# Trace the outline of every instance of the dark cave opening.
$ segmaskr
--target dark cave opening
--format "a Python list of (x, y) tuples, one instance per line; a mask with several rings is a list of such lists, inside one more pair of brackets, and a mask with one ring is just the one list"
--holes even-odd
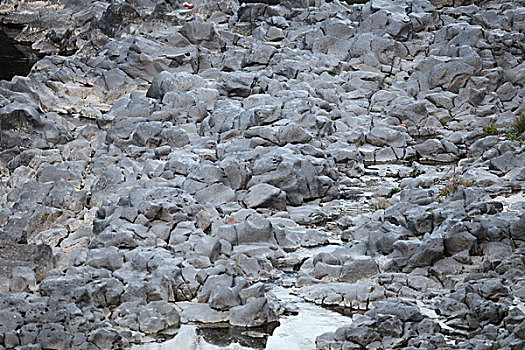
[(26, 76), (30, 71), (32, 66), (38, 59), (36, 54), (29, 45), (19, 44), (13, 38), (14, 29), (3, 26), (0, 26), (0, 80), (11, 80), (15, 75)]

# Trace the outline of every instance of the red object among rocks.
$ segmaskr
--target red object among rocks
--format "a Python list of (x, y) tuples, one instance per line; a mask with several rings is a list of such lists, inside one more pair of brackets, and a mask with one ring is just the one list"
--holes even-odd
[(190, 9), (194, 8), (194, 5), (192, 4), (187, 3), (183, 3), (183, 7), (184, 6)]

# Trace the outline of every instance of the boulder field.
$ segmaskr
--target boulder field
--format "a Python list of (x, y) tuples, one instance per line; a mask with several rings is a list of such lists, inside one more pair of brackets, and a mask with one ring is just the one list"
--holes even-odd
[[(121, 349), (153, 339), (170, 338), (184, 323), (223, 324), (251, 329), (277, 322), (294, 307), (268, 293), (272, 284), (282, 284), (307, 301), (353, 314), (348, 323), (318, 337), (311, 349), (525, 349), (525, 1), (415, 0), (328, 1), (322, 0), (197, 0), (186, 5), (178, 0), (97, 1), (93, 0), (3, 0), (0, 6), (0, 25), (20, 30), (14, 40), (31, 45), (41, 56), (27, 76), (0, 82), (0, 349)], [(315, 247), (330, 245), (334, 248), (315, 253)]]

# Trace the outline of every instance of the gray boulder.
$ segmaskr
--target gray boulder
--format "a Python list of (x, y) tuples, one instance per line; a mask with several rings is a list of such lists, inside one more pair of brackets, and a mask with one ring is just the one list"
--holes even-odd
[(235, 326), (250, 327), (255, 327), (270, 323), (278, 320), (278, 315), (273, 305), (269, 304), (268, 300), (263, 297), (255, 298), (251, 300), (245, 305), (233, 307), (229, 312), (230, 324)]
[(0, 274), (1, 280), (0, 285), (0, 289), (7, 289), (11, 276), (15, 273), (15, 269), (27, 268), (34, 272), (37, 282), (43, 278), (47, 271), (53, 268), (52, 250), (48, 245), (20, 244), (9, 238), (2, 232), (0, 232)]
[(471, 234), (463, 231), (464, 232), (448, 232), (444, 238), (444, 242), (445, 252), (447, 254), (453, 255), (462, 251), (466, 250), (474, 254), (476, 253), (477, 249), (477, 238)]
[(186, 22), (180, 30), (180, 33), (192, 43), (192, 44), (201, 46), (211, 50), (220, 50), (224, 45), (224, 41), (220, 37), (214, 27), (212, 23), (205, 22), (199, 19), (194, 19), (196, 20)]
[(97, 329), (88, 336), (88, 341), (98, 348), (100, 349), (107, 348), (105, 349), (112, 348), (116, 348), (120, 347), (125, 346), (126, 343), (123, 338), (119, 333), (119, 332), (114, 329), (107, 327)]
[(50, 144), (65, 143), (70, 140), (71, 136), (64, 127), (58, 125), (52, 121), (47, 119), (40, 111), (38, 106), (27, 103), (14, 102), (0, 107), (0, 146), (4, 149), (9, 149), (13, 147), (20, 147), (33, 148), (46, 147)]
[(418, 307), (414, 303), (409, 300), (397, 298), (391, 298), (391, 299), (382, 301), (378, 301), (373, 305), (371, 309), (367, 314), (372, 317), (377, 317), (380, 315), (391, 315), (397, 317), (404, 322), (418, 322), (422, 320), (423, 316)]
[(6, 332), (10, 331), (15, 330), (20, 327), (24, 324), (24, 321), (22, 317), (18, 312), (14, 311), (4, 310), (0, 310), (0, 319), (1, 321), (0, 332)]
[(208, 277), (206, 281), (200, 290), (198, 294), (198, 301), (202, 303), (207, 303), (213, 290), (218, 289), (227, 289), (233, 286), (233, 278), (226, 274), (217, 275)]
[(195, 89), (204, 87), (205, 81), (200, 76), (188, 73), (187, 72), (171, 73), (164, 71), (154, 77), (150, 87), (147, 92), (146, 96), (160, 100), (169, 92), (182, 93)]
[(240, 224), (234, 225), (237, 235), (237, 243), (241, 244), (257, 242), (274, 242), (275, 238), (273, 227), (270, 221), (266, 220), (260, 220), (258, 221), (249, 221)]
[(180, 323), (180, 317), (176, 307), (164, 301), (154, 301), (142, 307), (138, 312), (138, 316), (140, 331), (148, 334), (157, 333), (171, 327), (178, 327)]
[(234, 289), (230, 288), (213, 288), (210, 294), (209, 304), (212, 308), (221, 311), (228, 310), (232, 308), (241, 304), (241, 300), (238, 293)]
[(245, 203), (246, 207), (251, 208), (263, 207), (272, 208), (280, 210), (284, 210), (286, 207), (286, 193), (282, 191), (278, 188), (274, 186), (265, 183), (261, 183), (250, 188), (243, 198), (243, 202)]
[(525, 163), (525, 153), (523, 153), (516, 155), (514, 152), (508, 151), (500, 156), (495, 157), (490, 160), (489, 167), (490, 170), (496, 170), (501, 171), (506, 173), (512, 169), (520, 167)]
[(341, 269), (341, 273), (339, 279), (342, 283), (343, 282), (353, 283), (361, 279), (374, 276), (379, 273), (378, 267), (375, 261), (371, 257), (365, 256), (356, 256), (346, 260)]
[(436, 238), (429, 238), (425, 239), (410, 258), (408, 262), (408, 267), (414, 268), (419, 267), (431, 266), (434, 262), (442, 258), (444, 253), (444, 243), (442, 238)]
[(297, 205), (306, 200), (317, 198), (335, 196), (335, 181), (327, 175), (331, 175), (330, 170), (331, 164), (325, 161), (299, 155), (292, 154), (291, 152), (268, 152), (260, 158), (256, 160), (252, 172), (252, 177), (248, 184), (249, 187), (262, 183), (266, 183), (279, 188), (286, 193), (287, 203)]
[(255, 43), (251, 47), (247, 54), (246, 54), (242, 60), (241, 66), (244, 67), (255, 65), (262, 65), (266, 66), (270, 61), (277, 51), (277, 49), (271, 45)]
[(221, 73), (219, 80), (222, 84), (221, 84), (226, 93), (230, 97), (247, 97), (251, 94), (251, 90), (255, 77), (255, 75), (251, 73), (239, 72), (233, 72), (229, 73)]
[(69, 349), (71, 345), (71, 335), (61, 324), (53, 323), (46, 323), (48, 324), (43, 324), (41, 329), (37, 338), (37, 342), (44, 348), (51, 349)]
[(518, 220), (511, 225), (510, 232), (512, 236), (512, 238), (516, 240), (525, 241), (525, 214), (521, 214)]
[(105, 268), (112, 271), (119, 269), (123, 265), (124, 259), (124, 253), (120, 251), (115, 247), (110, 247), (108, 248), (96, 249), (92, 249), (89, 251), (86, 263), (91, 266), (97, 268)]
[(369, 134), (366, 135), (367, 142), (373, 145), (378, 146), (387, 146), (402, 147), (406, 147), (407, 141), (410, 137), (402, 131), (394, 128), (382, 126), (376, 126), (371, 129)]
[(125, 28), (131, 24), (138, 24), (143, 21), (137, 10), (129, 3), (116, 3), (107, 7), (97, 24), (98, 28), (105, 34), (111, 37), (113, 37), (121, 33)]

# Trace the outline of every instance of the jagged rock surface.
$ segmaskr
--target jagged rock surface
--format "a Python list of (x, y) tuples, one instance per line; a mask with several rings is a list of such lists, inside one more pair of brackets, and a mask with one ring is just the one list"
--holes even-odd
[[(203, 0), (189, 10), (178, 1), (5, 1), (0, 6), (0, 24), (24, 26), (17, 38), (45, 55), (27, 76), (0, 81), (0, 349), (67, 349), (124, 348), (160, 333), (168, 334), (185, 322), (228, 323), (234, 326), (254, 327), (277, 321), (286, 308), (268, 295), (264, 283), (294, 273), (291, 285), (309, 302), (365, 312), (354, 316), (351, 324), (317, 338), (317, 349), (438, 349), (454, 346), (463, 349), (523, 349), (525, 329), (525, 149), (522, 137), (511, 141), (502, 134), (487, 136), (486, 126), (504, 132), (525, 109), (525, 17), (523, 1), (380, 0), (362, 1), (285, 0), (271, 1)], [(305, 258), (297, 251), (330, 243), (340, 246)], [(353, 203), (359, 208), (359, 215), (346, 208)]]

